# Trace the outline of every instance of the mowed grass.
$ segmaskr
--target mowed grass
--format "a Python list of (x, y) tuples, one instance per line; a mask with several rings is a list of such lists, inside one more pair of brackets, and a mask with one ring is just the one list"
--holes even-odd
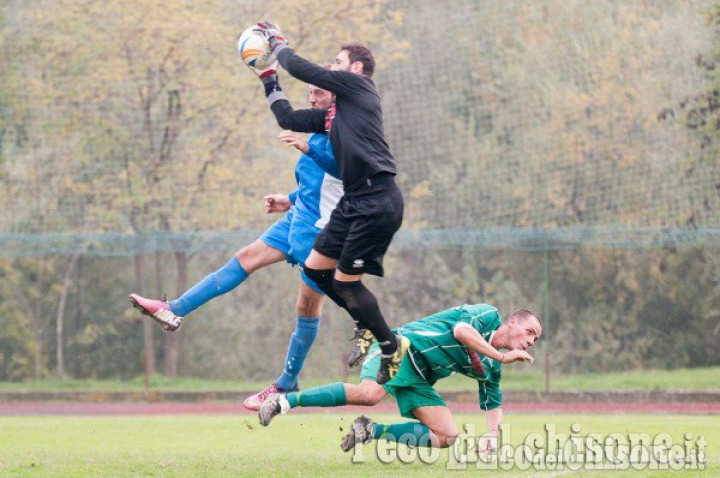
[[(448, 471), (448, 453), (444, 450), (433, 464), (425, 464), (418, 459), (410, 463), (394, 462), (386, 465), (376, 458), (376, 450), (372, 444), (363, 448), (366, 463), (352, 464), (350, 455), (339, 450), (340, 437), (347, 431), (354, 414), (291, 414), (276, 418), (269, 428), (260, 427), (253, 415), (136, 416), (128, 417), (78, 417), (54, 416), (0, 417), (0, 475), (21, 476), (221, 476), (405, 476), (446, 475), (459, 472)], [(581, 424), (580, 436), (595, 432), (604, 436), (611, 434), (645, 433), (652, 437), (659, 433), (669, 433), (675, 444), (682, 444), (684, 434), (703, 435), (708, 443), (708, 463), (705, 471), (621, 471), (607, 472), (589, 471), (571, 472), (581, 476), (689, 476), (720, 476), (720, 418), (715, 416), (603, 415), (540, 415), (506, 414), (505, 422), (509, 424), (513, 443), (518, 444), (530, 432), (543, 434), (546, 423), (555, 424), (558, 433), (568, 434), (572, 423)], [(572, 473), (566, 469), (561, 472), (530, 470), (488, 471), (485, 476), (552, 476)], [(479, 434), (484, 431), (484, 417), (479, 414), (456, 416), (457, 423), (474, 425)], [(387, 423), (402, 421), (398, 415), (373, 415), (376, 420)]]
[[(720, 390), (720, 367), (706, 367), (701, 368), (670, 370), (651, 370), (596, 374), (550, 375), (550, 390), (653, 390), (657, 389), (684, 390)], [(93, 390), (116, 391), (142, 390), (144, 386), (143, 376), (128, 381), (110, 380), (50, 380), (19, 382), (0, 382), (0, 390)], [(160, 375), (153, 375), (148, 382), (152, 390), (227, 390), (250, 391), (261, 390), (271, 382), (272, 378), (260, 381), (218, 381), (189, 378), (168, 379)], [(541, 371), (522, 365), (506, 366), (503, 371), (503, 390), (545, 390), (545, 378)], [(437, 389), (447, 391), (475, 389), (475, 383), (465, 377), (456, 375), (438, 382)], [(339, 376), (333, 379), (304, 379), (300, 382), (304, 388), (322, 385), (335, 381), (343, 381)], [(357, 375), (351, 375), (346, 379), (352, 383), (358, 382)]]

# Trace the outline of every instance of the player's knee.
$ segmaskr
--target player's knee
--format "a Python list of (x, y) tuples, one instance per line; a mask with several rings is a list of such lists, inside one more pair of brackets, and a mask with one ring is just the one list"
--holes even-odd
[(307, 277), (315, 283), (321, 290), (325, 291), (332, 286), (332, 284), (334, 269), (315, 269), (305, 266), (304, 265), (303, 271)]
[(450, 436), (436, 435), (437, 442), (434, 442), (433, 445), (439, 448), (446, 448), (450, 447), (454, 443), (456, 438), (457, 438), (457, 435)]
[(323, 300), (323, 296), (314, 291), (310, 292), (301, 292), (298, 296), (296, 307), (297, 315), (301, 317), (316, 317), (320, 315)]
[(433, 439), (434, 445), (439, 447), (444, 448), (451, 446), (454, 442), (458, 435), (458, 431), (456, 426), (454, 423), (438, 428), (430, 429), (435, 438)]
[(360, 311), (365, 309), (367, 304), (375, 298), (367, 291), (361, 281), (341, 281), (334, 279), (332, 283), (333, 288), (337, 295), (345, 301), (348, 310), (351, 314), (355, 311)]
[(362, 387), (362, 405), (373, 406), (381, 402), (385, 396), (386, 392), (383, 387), (374, 382), (368, 382), (363, 382)]
[(236, 254), (236, 257), (243, 268), (248, 272), (254, 271), (257, 266), (256, 263), (257, 262), (251, 246), (252, 245), (248, 245), (239, 250)]

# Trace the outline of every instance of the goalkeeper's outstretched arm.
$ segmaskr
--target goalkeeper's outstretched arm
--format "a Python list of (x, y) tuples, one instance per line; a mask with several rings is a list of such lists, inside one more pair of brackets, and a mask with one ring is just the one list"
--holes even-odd
[(265, 94), (270, 104), (271, 110), (275, 116), (278, 123), (281, 128), (297, 132), (318, 133), (325, 133), (325, 117), (327, 113), (327, 109), (308, 109), (294, 110), (281, 88), (279, 84), (278, 77), (275, 70), (271, 69), (266, 71), (259, 75), (264, 87)]
[(311, 62), (303, 58), (292, 49), (286, 46), (282, 46), (276, 50), (278, 60), (283, 67), (294, 77), (306, 83), (311, 84), (341, 96), (351, 96), (361, 91), (367, 87), (359, 75), (346, 71), (332, 71)]
[(275, 116), (278, 124), (281, 128), (297, 132), (312, 133), (325, 133), (325, 121), (326, 109), (308, 109), (294, 110), (282, 93), (282, 98), (276, 97), (274, 101), (269, 98), (271, 110)]

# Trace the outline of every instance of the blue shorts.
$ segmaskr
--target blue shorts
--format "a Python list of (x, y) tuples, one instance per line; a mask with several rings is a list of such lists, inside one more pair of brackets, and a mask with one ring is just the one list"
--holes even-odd
[[(269, 246), (279, 250), (285, 255), (287, 262), (293, 265), (303, 265), (312, 250), (316, 237), (320, 231), (320, 229), (301, 220), (294, 215), (294, 209), (291, 209), (285, 216), (277, 221), (260, 236), (260, 240)], [(301, 269), (301, 276), (303, 281), (310, 287), (318, 293), (323, 294), (317, 285), (305, 275)]]

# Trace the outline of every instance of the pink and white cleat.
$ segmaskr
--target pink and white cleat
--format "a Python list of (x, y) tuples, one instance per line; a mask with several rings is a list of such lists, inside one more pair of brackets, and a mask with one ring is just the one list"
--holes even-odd
[(276, 383), (273, 383), (265, 389), (255, 394), (248, 397), (242, 404), (249, 410), (258, 411), (260, 406), (270, 395), (277, 394), (282, 394), (290, 392), (295, 392), (300, 390), (297, 386), (292, 390), (285, 390), (278, 387)]
[(149, 299), (142, 297), (137, 294), (130, 294), (129, 299), (135, 308), (139, 310), (144, 315), (151, 317), (162, 326), (164, 330), (169, 331), (177, 330), (181, 325), (183, 317), (175, 315), (172, 311), (167, 300), (161, 300)]

